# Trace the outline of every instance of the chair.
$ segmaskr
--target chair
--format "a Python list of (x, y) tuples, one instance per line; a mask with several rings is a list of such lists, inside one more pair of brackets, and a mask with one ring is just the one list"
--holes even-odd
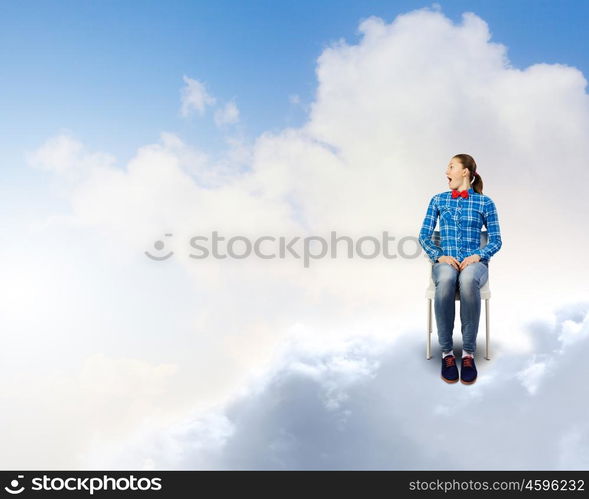
[[(432, 359), (431, 350), (432, 322), (432, 305), (435, 295), (435, 283), (432, 275), (433, 265), (429, 259), (428, 254), (423, 254), (430, 264), (430, 269), (428, 278), (429, 282), (425, 294), (427, 301), (427, 331), (426, 354), (426, 360)], [(481, 299), (485, 300), (485, 330), (486, 334), (485, 351), (485, 359), (490, 360), (489, 350), (490, 342), (490, 316), (489, 318), (491, 292), (489, 285), (489, 278), (480, 289)], [(484, 247), (487, 243), (488, 235), (487, 231), (481, 231), (481, 241), (480, 248)], [(433, 231), (432, 239), (437, 246), (440, 246), (440, 231)], [(455, 300), (460, 300), (459, 287), (456, 289)]]

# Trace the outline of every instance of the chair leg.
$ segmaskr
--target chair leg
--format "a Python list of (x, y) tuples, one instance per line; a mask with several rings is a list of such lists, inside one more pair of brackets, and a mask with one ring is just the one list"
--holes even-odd
[(428, 298), (427, 301), (427, 324), (426, 355), (426, 360), (432, 359), (431, 349), (431, 345), (432, 323), (432, 300)]
[(489, 308), (490, 306), (489, 299), (485, 299), (485, 308), (486, 330), (486, 353), (485, 358), (490, 361), (489, 346), (490, 348), (489, 342), (490, 344), (490, 323)]

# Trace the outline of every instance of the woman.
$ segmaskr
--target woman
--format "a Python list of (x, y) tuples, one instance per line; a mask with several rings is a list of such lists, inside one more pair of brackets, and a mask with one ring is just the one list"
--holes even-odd
[[(458, 371), (453, 350), (453, 332), (455, 313), (455, 290), (460, 289), (460, 314), (463, 342), (460, 377), (462, 383), (471, 384), (476, 381), (477, 373), (474, 358), (481, 306), (480, 289), (488, 279), (488, 261), (502, 246), (497, 210), (491, 198), (483, 194), (483, 182), (473, 158), (467, 154), (458, 154), (452, 158), (446, 171), (450, 190), (436, 194), (431, 199), (420, 231), (419, 240), (421, 245), (433, 264), (432, 277), (436, 287), (434, 303), (439, 343), (442, 350), (442, 379), (450, 384), (458, 381)], [(441, 247), (435, 245), (431, 238), (439, 216)], [(480, 233), (483, 225), (488, 229), (488, 240), (486, 247), (480, 248)]]

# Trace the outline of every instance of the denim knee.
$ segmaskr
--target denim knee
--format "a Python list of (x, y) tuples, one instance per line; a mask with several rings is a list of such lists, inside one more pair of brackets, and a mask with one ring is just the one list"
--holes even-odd
[(432, 270), (432, 278), (436, 286), (447, 287), (455, 287), (457, 281), (458, 275), (458, 271), (452, 266), (444, 262), (437, 262), (434, 266)]
[(486, 281), (488, 277), (488, 273), (487, 266), (479, 262), (474, 262), (476, 263), (471, 264), (466, 267), (460, 272), (459, 279), (459, 286), (464, 289), (469, 288), (476, 286), (480, 288)]

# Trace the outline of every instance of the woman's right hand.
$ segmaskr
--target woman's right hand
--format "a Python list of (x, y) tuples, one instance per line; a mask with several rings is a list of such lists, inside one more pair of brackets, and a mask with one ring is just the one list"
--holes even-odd
[(444, 255), (438, 258), (438, 262), (442, 263), (446, 263), (452, 265), (456, 270), (460, 271), (460, 263), (453, 257), (448, 255)]

